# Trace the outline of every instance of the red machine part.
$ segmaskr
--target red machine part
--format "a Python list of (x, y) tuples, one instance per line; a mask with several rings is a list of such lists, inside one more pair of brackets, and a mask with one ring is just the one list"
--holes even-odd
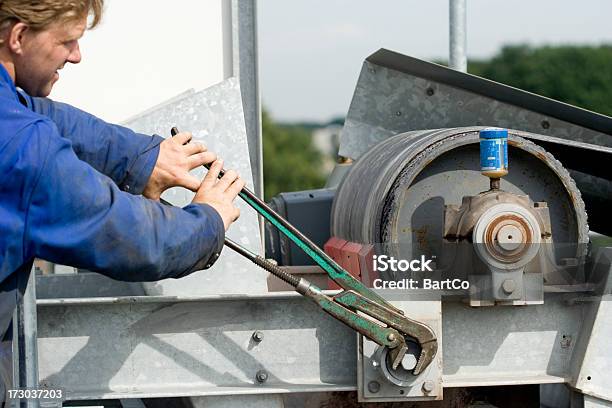
[[(375, 253), (373, 245), (350, 242), (337, 237), (331, 237), (324, 246), (324, 251), (335, 261), (348, 272), (367, 286), (372, 287), (373, 280), (378, 277), (376, 272), (373, 269), (372, 260)], [(336, 290), (342, 288), (332, 280), (328, 278), (328, 289)]]

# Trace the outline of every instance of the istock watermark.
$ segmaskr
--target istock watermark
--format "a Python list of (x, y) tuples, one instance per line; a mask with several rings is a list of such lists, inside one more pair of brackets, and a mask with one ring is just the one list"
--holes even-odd
[(373, 270), (379, 272), (385, 272), (389, 271), (394, 272), (404, 272), (411, 271), (415, 272), (420, 271), (422, 272), (427, 271), (434, 271), (430, 265), (433, 261), (433, 259), (428, 259), (423, 255), (418, 259), (409, 260), (403, 259), (397, 259), (392, 256), (382, 255), (373, 255)]
[[(460, 279), (455, 276), (446, 279), (438, 277), (437, 278), (429, 277), (425, 278), (422, 273), (437, 272), (435, 275), (440, 275), (440, 271), (436, 271), (435, 256), (429, 257), (421, 254), (419, 258), (411, 259), (398, 259), (393, 256), (385, 255), (373, 255), (372, 260), (373, 271), (377, 274), (382, 273), (390, 274), (393, 278), (389, 279), (377, 278), (372, 280), (372, 284), (375, 289), (389, 289), (412, 290), (416, 289), (435, 290), (468, 290), (470, 286), (469, 280), (464, 279)], [(405, 277), (397, 278), (398, 273), (403, 273)], [(417, 273), (418, 277), (409, 275), (412, 273)]]

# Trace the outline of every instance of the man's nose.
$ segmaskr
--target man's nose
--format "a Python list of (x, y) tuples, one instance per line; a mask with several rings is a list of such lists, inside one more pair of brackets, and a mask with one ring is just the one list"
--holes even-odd
[(80, 62), (81, 60), (81, 56), (80, 49), (78, 41), (75, 46), (69, 55), (67, 61), (71, 63), (76, 64)]

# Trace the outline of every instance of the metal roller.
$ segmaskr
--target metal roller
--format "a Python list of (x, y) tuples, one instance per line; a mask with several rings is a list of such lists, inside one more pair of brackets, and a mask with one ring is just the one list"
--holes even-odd
[[(332, 235), (356, 242), (369, 243), (382, 243), (388, 248), (394, 244), (401, 244), (403, 258), (411, 258), (411, 247), (420, 253), (431, 254), (441, 244), (443, 236), (445, 205), (461, 205), (463, 197), (474, 195), (489, 189), (489, 180), (481, 175), (479, 164), (479, 131), (484, 127), (463, 127), (459, 128), (414, 131), (400, 134), (382, 141), (359, 158), (338, 189), (332, 210)], [(537, 145), (525, 139), (534, 135), (522, 131), (508, 130), (508, 153), (511, 159), (509, 174), (501, 180), (501, 190), (518, 195), (527, 195), (534, 202), (546, 202), (549, 210), (556, 261), (582, 256), (588, 237), (587, 217), (580, 193), (568, 172), (554, 157)]]

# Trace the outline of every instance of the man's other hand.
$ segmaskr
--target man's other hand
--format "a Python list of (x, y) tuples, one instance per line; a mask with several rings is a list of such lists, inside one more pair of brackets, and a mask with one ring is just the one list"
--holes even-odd
[(189, 143), (192, 137), (191, 132), (181, 132), (175, 136), (164, 140), (160, 145), (160, 149), (157, 161), (148, 182), (143, 191), (144, 196), (151, 199), (158, 200), (163, 192), (167, 189), (172, 187), (179, 186), (184, 187), (192, 191), (197, 191), (200, 186), (200, 181), (195, 177), (189, 173), (189, 171), (202, 165), (211, 163), (216, 160), (216, 154), (207, 150), (206, 146), (198, 142)]
[(192, 202), (193, 203), (207, 204), (213, 207), (221, 216), (226, 231), (233, 222), (239, 217), (240, 213), (239, 209), (233, 204), (236, 197), (245, 185), (245, 181), (241, 179), (236, 171), (232, 170), (226, 171), (222, 178), (218, 180), (218, 176), (222, 168), (223, 164), (222, 160), (215, 160), (202, 182)]

